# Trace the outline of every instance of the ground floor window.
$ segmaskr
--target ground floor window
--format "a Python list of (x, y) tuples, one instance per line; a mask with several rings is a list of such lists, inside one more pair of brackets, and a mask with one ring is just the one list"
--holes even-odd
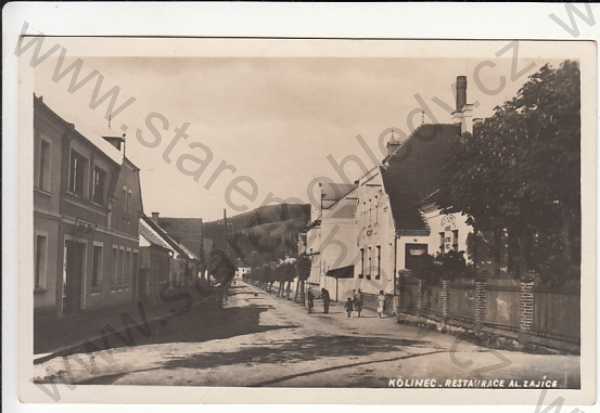
[(381, 275), (381, 246), (377, 246), (376, 249), (376, 267), (375, 279), (380, 279)]
[(102, 275), (102, 255), (103, 247), (100, 245), (94, 245), (93, 249), (92, 264), (92, 274), (91, 285), (92, 289), (97, 289), (99, 288)]
[(47, 250), (47, 237), (44, 235), (36, 235), (35, 244), (35, 265), (34, 272), (35, 270), (34, 287), (36, 289), (41, 289), (45, 288), (46, 284), (46, 272)]
[(118, 283), (119, 265), (119, 251), (117, 246), (113, 247), (112, 256), (113, 267), (112, 270), (112, 287), (115, 288)]

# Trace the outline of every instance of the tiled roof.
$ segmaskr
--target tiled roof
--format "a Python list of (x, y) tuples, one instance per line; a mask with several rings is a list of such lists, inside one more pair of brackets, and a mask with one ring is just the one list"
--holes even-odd
[(453, 145), (457, 144), (459, 137), (459, 127), (451, 124), (426, 124), (418, 128), (396, 152), (387, 159), (387, 165), (382, 168), (382, 174), (385, 190), (389, 197), (393, 216), (397, 232), (408, 230), (429, 230), (420, 212), (421, 201), (437, 189), (446, 158)]
[(145, 218), (140, 219), (139, 231), (141, 236), (152, 245), (159, 246), (165, 248), (174, 252), (176, 252), (174, 248), (163, 238), (155, 231), (151, 228), (147, 221), (148, 217), (143, 217)]

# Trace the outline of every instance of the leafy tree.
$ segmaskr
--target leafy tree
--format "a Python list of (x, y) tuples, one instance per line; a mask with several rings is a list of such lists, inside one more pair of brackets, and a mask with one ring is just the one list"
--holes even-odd
[[(545, 263), (555, 260), (553, 255), (560, 255), (563, 262), (577, 266), (579, 261), (580, 232), (580, 75), (578, 62), (565, 61), (556, 69), (547, 64), (530, 77), (514, 98), (495, 108), (494, 114), (475, 129), (473, 136), (465, 135), (449, 156), (440, 188), (439, 203), (444, 209), (464, 211), (478, 235), (481, 231), (492, 231), (497, 241), (503, 232), (508, 232), (509, 256), (509, 267), (517, 275), (524, 274), (530, 269), (541, 271)], [(560, 242), (554, 243), (549, 257), (541, 258), (539, 249), (558, 237)], [(498, 247), (503, 243), (494, 241), (496, 262), (499, 255)]]

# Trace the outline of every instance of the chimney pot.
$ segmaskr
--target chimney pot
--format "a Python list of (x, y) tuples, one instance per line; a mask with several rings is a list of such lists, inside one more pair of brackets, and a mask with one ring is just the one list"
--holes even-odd
[(151, 213), (152, 217), (152, 220), (156, 223), (158, 223), (159, 216), (159, 212), (153, 212)]

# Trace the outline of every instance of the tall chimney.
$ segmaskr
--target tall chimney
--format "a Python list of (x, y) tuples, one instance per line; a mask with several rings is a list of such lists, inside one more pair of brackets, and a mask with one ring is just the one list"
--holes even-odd
[(151, 213), (152, 217), (152, 221), (156, 223), (157, 224), (158, 224), (159, 216), (159, 212), (153, 212)]
[(463, 108), (467, 102), (467, 76), (457, 76), (456, 81), (456, 111), (458, 112), (462, 111)]

